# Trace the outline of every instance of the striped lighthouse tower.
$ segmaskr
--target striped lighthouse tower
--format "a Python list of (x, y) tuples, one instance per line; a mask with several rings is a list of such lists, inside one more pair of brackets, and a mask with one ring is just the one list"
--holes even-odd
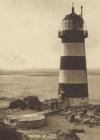
[(84, 24), (82, 6), (81, 7), (81, 15), (77, 15), (74, 10), (74, 6), (73, 5), (71, 14), (65, 16), (65, 17), (62, 22), (62, 28), (59, 32), (58, 35), (62, 40), (63, 45), (61, 48), (61, 58), (60, 63), (59, 82), (58, 93), (61, 100), (65, 105), (67, 105), (71, 106), (88, 104), (88, 91), (87, 72), (86, 66), (85, 47), (85, 38), (88, 37), (88, 33), (84, 28)]

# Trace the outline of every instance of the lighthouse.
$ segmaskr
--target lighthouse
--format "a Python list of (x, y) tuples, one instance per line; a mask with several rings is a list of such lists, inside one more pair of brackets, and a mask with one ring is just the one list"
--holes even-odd
[(72, 11), (70, 14), (66, 15), (62, 21), (62, 26), (59, 32), (58, 33), (58, 37), (61, 38), (62, 42), (61, 51), (60, 66), (59, 77), (58, 94), (61, 100), (61, 102), (65, 104), (66, 105), (71, 106), (84, 105), (88, 104), (88, 87), (87, 72), (86, 63), (85, 44), (85, 38), (89, 37), (88, 36), (88, 32), (85, 28), (85, 26), (83, 16), (83, 8), (81, 5), (81, 14), (79, 15), (75, 13), (75, 10), (73, 5), (72, 7)]

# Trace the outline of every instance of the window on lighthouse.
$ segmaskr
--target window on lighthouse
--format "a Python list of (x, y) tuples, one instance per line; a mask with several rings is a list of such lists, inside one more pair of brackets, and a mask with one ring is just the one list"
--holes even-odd
[(69, 21), (65, 20), (63, 22), (63, 28), (64, 30), (68, 30), (68, 22)]
[(75, 29), (82, 30), (84, 25), (83, 24), (82, 22), (70, 20), (64, 20), (62, 26), (64, 31), (65, 30), (70, 30)]
[(69, 30), (73, 29), (73, 24), (72, 20), (68, 20), (68, 28)]
[(63, 23), (63, 30), (69, 30), (73, 29), (73, 24), (72, 20), (64, 20)]
[(77, 29), (82, 30), (83, 28), (83, 23), (80, 21), (74, 21), (74, 28)]

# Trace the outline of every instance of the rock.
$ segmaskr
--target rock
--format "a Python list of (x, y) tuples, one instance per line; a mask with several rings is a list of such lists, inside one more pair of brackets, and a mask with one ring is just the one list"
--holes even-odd
[(56, 133), (44, 132), (40, 133), (42, 132), (35, 132), (31, 131), (33, 132), (23, 130), (19, 130), (19, 132), (20, 132), (22, 136), (22, 140), (58, 140)]
[(10, 103), (8, 108), (11, 109), (16, 109), (20, 108), (22, 110), (26, 109), (30, 109), (34, 110), (32, 109), (39, 111), (43, 110), (42, 109), (42, 104), (40, 100), (39, 101), (38, 97), (34, 96), (27, 96), (29, 97), (25, 97), (22, 101), (22, 99), (16, 99), (14, 100)]
[(38, 98), (39, 97), (33, 96), (27, 96), (29, 97), (25, 97), (24, 100), (24, 101), (27, 106), (27, 108), (32, 109), (34, 109), (40, 111), (42, 110), (42, 104)]
[(38, 113), (33, 113), (35, 114), (27, 114), (20, 117), (19, 116), (17, 126), (18, 128), (27, 129), (37, 129), (41, 127), (45, 126), (46, 122), (46, 120), (45, 116)]
[(100, 105), (94, 105), (94, 107), (95, 111), (100, 113)]
[(85, 124), (91, 124), (89, 117), (88, 119), (84, 119), (83, 122)]
[(38, 113), (27, 114), (13, 115), (7, 115), (4, 120), (4, 123), (14, 128), (27, 129), (34, 129), (42, 127), (46, 124), (46, 119), (45, 115), (43, 115), (38, 112)]
[(16, 129), (8, 127), (8, 126), (4, 124), (0, 124), (0, 140), (21, 140), (21, 136), (16, 130)]
[(75, 132), (71, 131), (58, 130), (57, 134), (58, 138), (58, 140), (80, 140), (80, 139)]
[(74, 128), (70, 131), (77, 133), (85, 133), (85, 130), (83, 129), (78, 128)]
[(11, 109), (15, 109), (19, 108), (23, 110), (26, 109), (26, 105), (25, 102), (20, 99), (16, 99), (14, 100), (10, 103), (8, 108)]
[(44, 100), (43, 105), (44, 105), (44, 109), (49, 109), (53, 111), (58, 111), (60, 109), (60, 105), (58, 99), (47, 99), (49, 100)]
[(90, 128), (94, 127), (94, 125), (92, 124), (90, 124), (89, 127)]

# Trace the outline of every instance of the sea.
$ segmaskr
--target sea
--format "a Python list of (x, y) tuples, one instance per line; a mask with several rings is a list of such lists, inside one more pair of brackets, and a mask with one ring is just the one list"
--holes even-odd
[[(0, 77), (0, 98), (23, 98), (27, 96), (35, 96), (39, 97), (40, 100), (50, 99), (53, 98), (57, 98), (58, 94), (58, 74), (46, 74), (48, 75), (43, 74), (35, 75), (26, 74), (20, 73), (22, 74), (1, 74)], [(88, 81), (89, 95), (89, 99), (90, 103), (94, 103), (96, 104), (100, 103), (100, 74), (93, 74), (89, 73), (88, 76)]]

